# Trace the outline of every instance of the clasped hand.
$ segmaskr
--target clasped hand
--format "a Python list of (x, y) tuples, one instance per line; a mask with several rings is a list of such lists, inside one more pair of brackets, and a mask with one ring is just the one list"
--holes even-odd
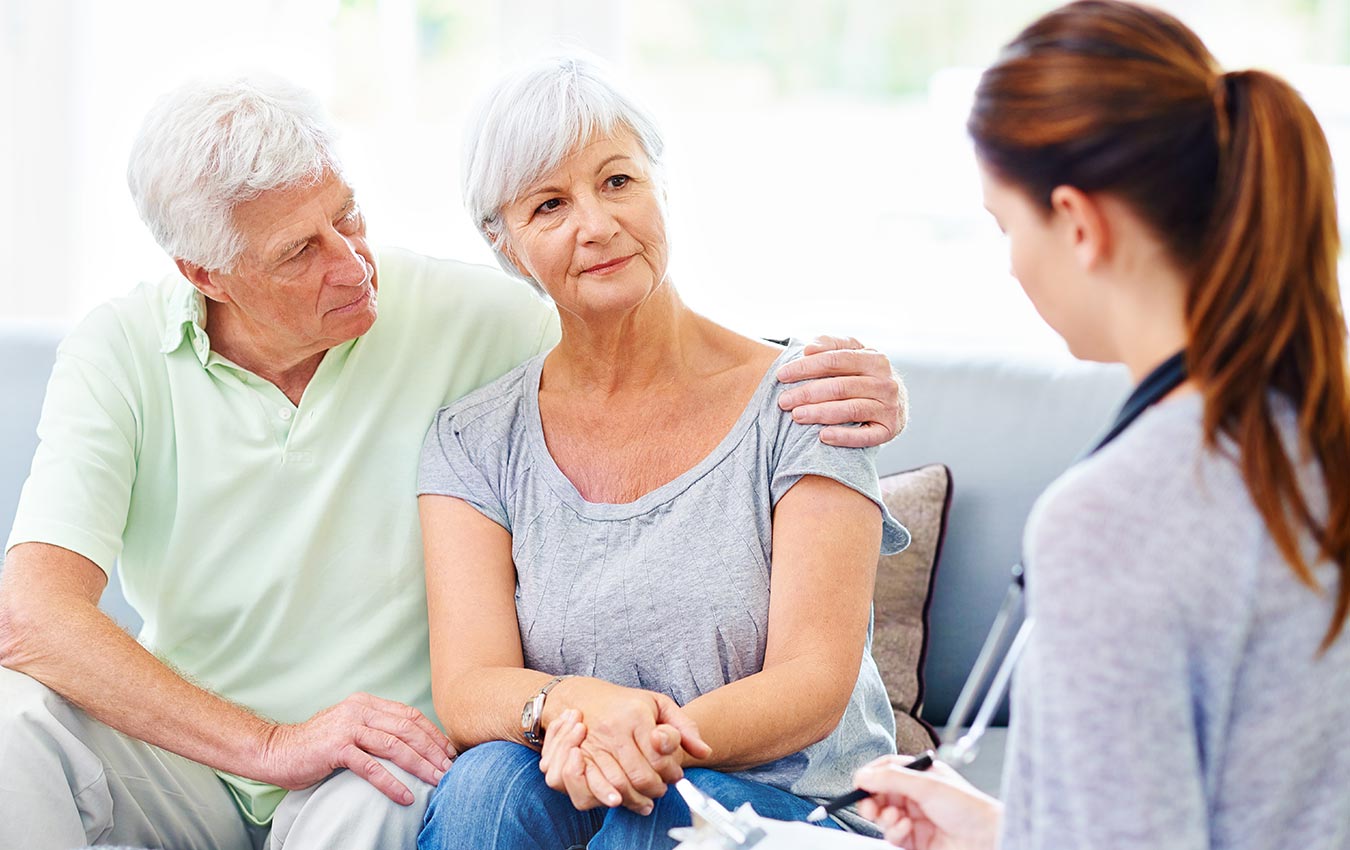
[(663, 694), (618, 686), (597, 679), (568, 679), (553, 692), (556, 700), (565, 686), (564, 710), (547, 725), (539, 763), (549, 787), (567, 794), (577, 810), (622, 806), (642, 815), (651, 814), (656, 799), (665, 794), (668, 785), (682, 778), (685, 757), (707, 758), (712, 750), (700, 736), (696, 725), (674, 701)]

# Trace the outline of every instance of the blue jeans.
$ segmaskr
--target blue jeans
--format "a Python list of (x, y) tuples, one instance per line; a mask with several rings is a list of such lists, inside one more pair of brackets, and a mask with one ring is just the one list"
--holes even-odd
[[(432, 795), (418, 843), (419, 850), (567, 850), (572, 847), (593, 850), (668, 850), (676, 845), (667, 835), (670, 828), (691, 825), (689, 808), (674, 789), (656, 800), (653, 813), (644, 817), (623, 808), (577, 811), (566, 794), (549, 789), (539, 768), (539, 754), (520, 744), (499, 741), (479, 745), (460, 755)], [(760, 815), (781, 820), (803, 820), (816, 804), (780, 789), (707, 769), (687, 769), (686, 778), (730, 810), (749, 801)]]

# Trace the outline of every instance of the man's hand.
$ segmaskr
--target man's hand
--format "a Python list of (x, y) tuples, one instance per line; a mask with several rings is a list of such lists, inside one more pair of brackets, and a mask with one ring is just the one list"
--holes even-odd
[(451, 764), (455, 752), (442, 732), (416, 708), (360, 692), (298, 724), (270, 726), (262, 747), (262, 766), (255, 778), (292, 790), (309, 787), (338, 769), (350, 769), (398, 804), (410, 805), (414, 794), (375, 759), (386, 758), (434, 787)]
[(881, 445), (899, 434), (907, 422), (907, 394), (885, 354), (866, 348), (854, 338), (820, 337), (804, 349), (804, 356), (779, 368), (777, 376), (782, 383), (806, 382), (784, 391), (779, 397), (779, 408), (791, 410), (796, 423), (828, 425), (820, 433), (821, 442), (836, 446), (861, 447)]

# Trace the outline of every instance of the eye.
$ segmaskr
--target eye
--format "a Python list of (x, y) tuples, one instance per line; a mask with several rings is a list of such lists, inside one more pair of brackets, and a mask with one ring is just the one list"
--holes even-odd
[(561, 199), (553, 198), (545, 201), (537, 207), (536, 212), (546, 214), (556, 211), (560, 207), (562, 202)]
[(354, 207), (337, 221), (337, 226), (350, 228), (358, 225), (361, 219), (361, 212), (359, 207), (353, 206)]
[(296, 251), (286, 258), (285, 262), (291, 262), (299, 259), (307, 253), (311, 247), (309, 243), (305, 243)]
[(628, 175), (622, 174), (617, 174), (606, 179), (605, 184), (611, 188), (616, 189), (622, 188), (629, 183), (631, 179)]

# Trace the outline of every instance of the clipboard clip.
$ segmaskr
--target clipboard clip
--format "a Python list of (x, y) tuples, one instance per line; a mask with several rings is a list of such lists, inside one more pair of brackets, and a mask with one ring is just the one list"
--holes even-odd
[(669, 836), (680, 842), (676, 850), (746, 850), (757, 846), (768, 836), (750, 803), (744, 803), (732, 813), (715, 800), (702, 792), (687, 779), (680, 779), (674, 786), (691, 810), (693, 826), (670, 829)]

